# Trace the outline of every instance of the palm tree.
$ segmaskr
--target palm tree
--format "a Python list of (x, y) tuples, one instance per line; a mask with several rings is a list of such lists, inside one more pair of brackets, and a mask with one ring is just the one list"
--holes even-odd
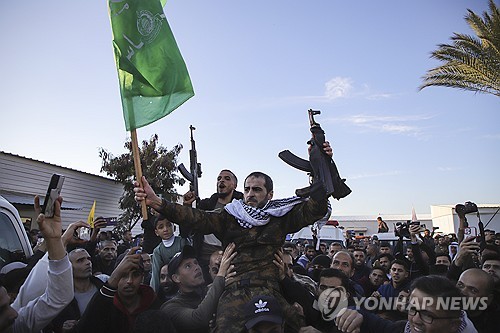
[(465, 19), (478, 37), (455, 33), (451, 39), (454, 44), (439, 44), (437, 50), (432, 52), (431, 57), (443, 61), (444, 64), (428, 71), (423, 78), (423, 84), (419, 87), (419, 91), (428, 86), (441, 86), (450, 87), (500, 96), (500, 12), (493, 0), (489, 0), (490, 13), (484, 12), (482, 18), (469, 9)]

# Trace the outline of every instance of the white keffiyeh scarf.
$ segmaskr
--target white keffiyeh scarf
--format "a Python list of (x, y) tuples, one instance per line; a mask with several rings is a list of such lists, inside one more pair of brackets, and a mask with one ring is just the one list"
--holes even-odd
[(271, 216), (276, 217), (281, 217), (288, 213), (294, 206), (307, 200), (308, 199), (295, 196), (295, 197), (277, 200), (269, 200), (263, 208), (258, 208), (247, 205), (241, 200), (234, 199), (231, 203), (227, 204), (224, 208), (228, 213), (235, 217), (242, 228), (249, 228), (266, 225), (270, 220)]

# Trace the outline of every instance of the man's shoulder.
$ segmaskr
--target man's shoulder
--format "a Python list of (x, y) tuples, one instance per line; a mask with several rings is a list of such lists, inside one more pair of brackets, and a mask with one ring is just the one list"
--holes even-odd
[(392, 285), (392, 283), (388, 283), (386, 284), (382, 284), (378, 289), (379, 292), (386, 292), (390, 290), (394, 289)]
[(243, 199), (244, 197), (243, 193), (235, 190), (233, 192), (232, 199), (238, 199), (236, 200)]
[(208, 198), (202, 199), (196, 207), (202, 210), (212, 210), (214, 209), (218, 199), (218, 195), (219, 194), (215, 193)]

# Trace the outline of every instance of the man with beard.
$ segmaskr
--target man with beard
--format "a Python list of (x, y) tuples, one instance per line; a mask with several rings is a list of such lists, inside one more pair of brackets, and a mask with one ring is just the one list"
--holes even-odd
[(354, 266), (354, 271), (353, 275), (351, 279), (356, 282), (359, 283), (360, 280), (364, 278), (368, 278), (368, 277), (370, 273), (370, 268), (366, 266), (365, 262), (366, 260), (366, 251), (362, 248), (356, 248), (353, 254), (355, 259)]
[(494, 285), (493, 298), (493, 302), (496, 306), (500, 308), (500, 256), (496, 254), (489, 254), (482, 256), (482, 270), (490, 274), (493, 279)]
[(387, 280), (387, 274), (385, 269), (378, 265), (375, 265), (371, 271), (368, 278), (363, 278), (358, 282), (363, 288), (365, 292), (363, 296), (368, 297), (374, 292), (377, 291), (380, 286)]
[[(210, 198), (203, 199), (196, 203), (196, 208), (207, 211), (222, 210), (225, 205), (229, 203), (234, 199), (238, 200), (243, 198), (243, 193), (236, 191), (237, 183), (237, 177), (232, 171), (225, 169), (219, 172), (217, 179), (216, 188), (217, 192), (213, 194)], [(207, 282), (211, 280), (208, 265), (209, 267), (210, 256), (216, 251), (222, 251), (222, 243), (214, 234), (204, 235), (202, 233), (192, 232), (192, 228), (184, 225), (180, 227), (180, 233), (183, 238), (190, 237), (193, 242), (193, 246), (196, 251), (196, 254), (203, 271), (204, 277)], [(183, 197), (183, 204), (187, 206), (192, 206), (192, 203), (197, 199), (193, 191), (188, 191)]]
[(354, 305), (352, 297), (353, 291), (350, 284), (349, 278), (341, 270), (332, 268), (327, 268), (320, 271), (317, 288), (312, 292), (299, 283), (289, 278), (289, 274), (286, 274), (286, 266), (280, 265), (280, 253), (275, 255), (276, 260), (274, 262), (279, 269), (282, 289), (286, 299), (290, 304), (297, 303), (302, 307), (307, 327), (302, 328), (299, 332), (339, 332), (333, 322), (333, 318), (332, 311), (327, 311), (329, 301), (329, 297), (321, 297), (321, 294), (326, 291), (329, 293), (333, 289), (338, 290), (342, 290), (341, 294), (346, 298), (344, 303), (340, 306)]
[(388, 298), (397, 298), (400, 291), (403, 290), (408, 289), (409, 285), (409, 279), (408, 281), (409, 273), (409, 267), (408, 263), (403, 260), (396, 259), (391, 263), (390, 270), (391, 279), (390, 283), (380, 286), (378, 290), (372, 295), (379, 298), (381, 297)]
[(206, 290), (206, 286), (201, 269), (195, 256), (195, 251), (192, 246), (187, 245), (169, 262), (168, 267), (169, 276), (178, 288), (179, 291), (175, 297), (163, 304), (161, 308), (171, 320), (178, 333), (201, 333), (210, 331), (209, 323), (217, 308), (217, 303), (224, 289), (225, 283), (225, 278), (229, 279), (235, 274), (231, 272), (230, 262), (236, 255), (234, 243), (230, 243), (226, 248), (222, 256), (218, 272), (215, 277), (210, 289)]
[(391, 278), (390, 274), (389, 272), (391, 263), (394, 259), (394, 257), (389, 253), (382, 253), (384, 254), (380, 254), (376, 262), (377, 263), (387, 272), (387, 280), (390, 280)]
[(115, 267), (116, 260), (117, 256), (117, 245), (115, 241), (111, 240), (105, 240), (98, 243), (98, 254), (92, 257), (92, 264), (93, 274), (96, 275), (102, 274), (111, 275)]
[(168, 274), (168, 264), (166, 264), (161, 268), (160, 273), (160, 287), (157, 296), (160, 300), (163, 304), (164, 303), (171, 299), (176, 295), (178, 291), (177, 287)]
[(466, 310), (468, 316), (478, 331), (480, 333), (492, 332), (497, 331), (500, 324), (500, 307), (494, 301), (494, 284), (493, 279), (489, 273), (477, 268), (471, 268), (464, 271), (460, 276), (456, 285), (461, 292), (463, 296), (467, 297), (469, 306)]
[(441, 253), (437, 253), (436, 255), (436, 259), (435, 264), (430, 265), (429, 268), (429, 274), (447, 276), (448, 272), (450, 266), (452, 261), (448, 253), (443, 254)]
[[(214, 233), (225, 244), (232, 242), (236, 243), (238, 254), (234, 261), (236, 274), (234, 281), (227, 285), (219, 301), (215, 330), (219, 332), (244, 332), (245, 317), (240, 307), (256, 295), (271, 295), (277, 298), (283, 307), (289, 307), (280, 292), (277, 270), (272, 261), (274, 253), (281, 248), (287, 234), (299, 231), (303, 227), (312, 224), (326, 215), (328, 211), (328, 202), (324, 185), (320, 182), (316, 182), (310, 187), (309, 198), (294, 197), (280, 200), (271, 200), (274, 194), (272, 179), (264, 173), (256, 171), (247, 176), (244, 182), (244, 200), (235, 200), (229, 204), (220, 212), (208, 212), (168, 202), (157, 196), (145, 178), (140, 179), (142, 186), (135, 182), (135, 199), (139, 202), (145, 201), (148, 206), (168, 216), (172, 221), (181, 225), (188, 225), (205, 234)], [(286, 319), (294, 320), (297, 328), (300, 324), (298, 316), (290, 316)], [(331, 147), (325, 143), (325, 153), (332, 156)]]
[(313, 259), (316, 255), (316, 251), (314, 246), (312, 245), (306, 245), (304, 254), (297, 259), (297, 264), (301, 266), (308, 271), (309, 271), (310, 266)]

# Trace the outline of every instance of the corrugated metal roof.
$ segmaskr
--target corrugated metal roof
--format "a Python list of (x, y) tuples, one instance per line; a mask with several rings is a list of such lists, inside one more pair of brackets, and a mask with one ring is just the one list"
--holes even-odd
[(21, 158), (25, 159), (54, 166), (82, 173), (98, 177), (109, 180), (115, 180), (109, 177), (95, 174), (75, 169), (47, 162), (38, 160), (15, 154), (3, 151), (0, 151), (0, 153), (4, 153), (3, 154)]

